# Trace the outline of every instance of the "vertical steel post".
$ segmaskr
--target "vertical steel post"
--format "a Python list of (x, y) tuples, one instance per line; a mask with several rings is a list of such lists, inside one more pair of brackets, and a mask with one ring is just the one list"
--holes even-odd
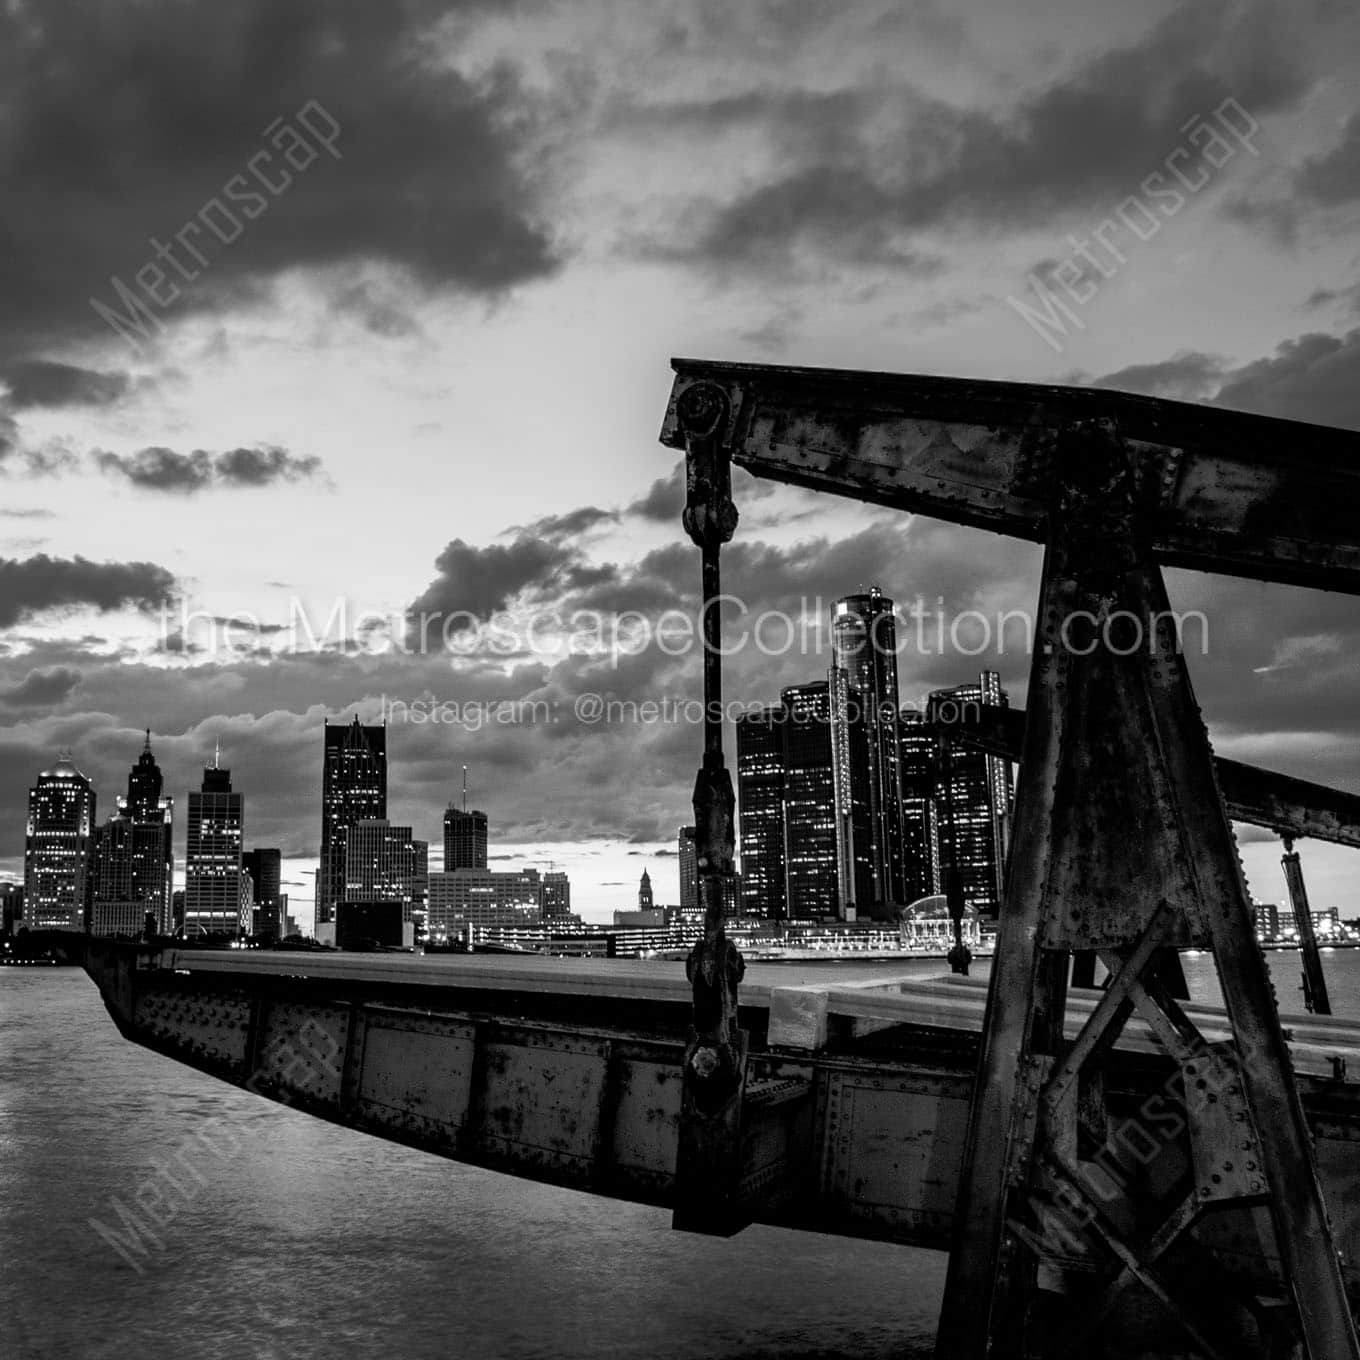
[(704, 751), (693, 794), (699, 883), (704, 910), (703, 935), (685, 963), (693, 990), (693, 1014), (684, 1061), (674, 1227), (727, 1236), (747, 1222), (740, 1204), (741, 1154), (741, 1104), (745, 1081), (747, 1038), (738, 1026), (738, 989), (745, 962), (724, 931), (725, 899), (735, 871), (734, 794), (723, 751), (722, 656), (720, 548), (733, 537), (738, 516), (731, 498), (730, 464), (724, 440), (730, 410), (725, 392), (713, 384), (699, 383), (687, 389), (677, 401), (677, 418), (687, 443), (687, 499), (682, 524), (701, 552), (704, 703)]
[(1310, 906), (1302, 871), (1300, 855), (1294, 850), (1292, 837), (1283, 837), (1285, 853), (1281, 860), (1299, 936), (1302, 965), (1302, 981), (1305, 1006), (1309, 1012), (1324, 1015), (1332, 1013)]
[[(1360, 1360), (1360, 1352), (1304, 1117), (1208, 742), (1142, 517), (1147, 501), (1124, 442), (1109, 424), (1074, 424), (1054, 451), (1056, 476), (1029, 698), (1013, 846), (967, 1135), (936, 1352), (938, 1360), (1017, 1360), (1079, 1345), (1085, 1315), (1099, 1325), (1125, 1284), (1136, 1278), (1209, 1355), (1238, 1354), (1215, 1292), (1183, 1284), (1203, 1245), (1188, 1236), (1204, 1202), (1243, 1213), (1263, 1199), (1269, 1212), (1298, 1354), (1312, 1360)], [(1182, 1066), (1186, 1118), (1176, 1132), (1195, 1168), (1196, 1194), (1183, 1213), (1174, 1195), (1155, 1198), (1134, 1180), (1093, 1193), (1083, 1162), (1109, 1148), (1102, 1089), (1105, 1057), (1136, 1007)], [(1191, 945), (1213, 952), (1233, 1040), (1211, 1046), (1166, 993), (1159, 954)], [(1078, 950), (1097, 951), (1112, 976), (1074, 1042), (1063, 1037), (1068, 960)], [(1237, 1104), (1229, 1130), (1198, 1109)], [(1184, 1248), (1172, 1276), (1158, 1262), (1173, 1242)], [(1205, 1063), (1224, 1063), (1227, 1078), (1211, 1093)], [(1246, 1150), (1248, 1177), (1222, 1191)], [(1141, 1217), (1152, 1225), (1131, 1239), (1120, 1225)]]

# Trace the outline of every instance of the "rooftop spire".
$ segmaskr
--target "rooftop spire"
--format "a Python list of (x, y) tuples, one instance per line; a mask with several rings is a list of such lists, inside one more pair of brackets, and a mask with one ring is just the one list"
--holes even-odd
[(151, 754), (151, 729), (148, 727), (145, 731), (144, 754)]

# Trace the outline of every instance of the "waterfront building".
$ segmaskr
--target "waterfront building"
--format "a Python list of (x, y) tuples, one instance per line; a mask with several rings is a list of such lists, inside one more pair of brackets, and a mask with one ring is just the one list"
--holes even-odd
[(0, 883), (0, 935), (12, 935), (23, 925), (23, 888), (21, 884), (10, 882)]
[[(681, 912), (693, 912), (699, 909), (699, 897), (696, 840), (696, 829), (693, 825), (680, 827), (678, 835), (679, 904)], [(738, 762), (740, 779), (740, 756)]]
[(172, 928), (172, 903), (174, 868), (173, 843), (173, 800), (163, 795), (163, 777), (153, 753), (148, 729), (142, 753), (129, 772), (127, 796), (118, 798), (115, 811), (104, 825), (95, 829), (92, 858), (92, 932), (97, 933), (127, 933), (126, 922), (131, 913), (131, 904), (140, 904), (135, 933), (143, 932), (146, 914), (152, 915), (156, 932), (169, 933)]
[[(959, 871), (965, 903), (983, 916), (994, 917), (999, 913), (1009, 835), (1011, 792), (1009, 763), (1003, 758), (967, 749), (954, 742), (941, 739), (937, 801), (940, 881), (946, 882), (951, 866)], [(943, 739), (952, 724), (966, 720), (970, 709), (988, 705), (1007, 706), (1008, 700), (996, 672), (984, 671), (977, 682), (930, 693), (926, 716)]]
[(828, 671), (828, 696), (836, 838), (837, 915), (844, 920), (895, 914), (882, 894), (872, 812), (871, 783), (872, 771), (869, 755), (869, 728), (865, 719), (863, 698), (850, 686), (848, 673), (835, 665)]
[[(868, 796), (862, 826), (853, 839), (867, 843), (843, 847), (853, 882), (844, 886), (842, 906), (849, 902), (876, 915), (893, 918), (903, 899), (903, 837), (901, 796), (896, 622), (893, 602), (874, 585), (868, 591), (836, 600), (832, 615), (833, 695), (831, 718), (846, 769), (842, 777), (841, 803), (849, 817), (853, 796), (847, 786), (856, 761), (862, 760), (864, 793)], [(855, 720), (863, 725), (863, 755), (850, 753), (854, 744), (848, 728)], [(868, 870), (867, 899), (855, 860), (862, 857)], [(850, 835), (850, 828), (842, 826), (842, 841)]]
[(900, 715), (900, 762), (902, 793), (903, 853), (903, 895), (908, 905), (923, 898), (944, 891), (939, 871), (940, 854), (937, 806), (934, 794), (935, 773), (938, 741), (934, 730), (919, 711), (904, 708)]
[(785, 688), (782, 693), (784, 864), (784, 904), (788, 919), (839, 916), (842, 899), (840, 877), (828, 683), (824, 681)]
[[(775, 705), (743, 713), (736, 718), (737, 788), (739, 815), (739, 843), (742, 887), (742, 912), (778, 920), (786, 917), (784, 823), (784, 757), (781, 706)], [(681, 831), (681, 910), (686, 910), (686, 837), (693, 857), (695, 828), (687, 827)], [(697, 855), (693, 875), (693, 910), (702, 911), (698, 887)]]
[(350, 724), (324, 724), (321, 851), (316, 888), (315, 920), (319, 927), (334, 921), (334, 906), (344, 897), (346, 878), (346, 839), (349, 829), (366, 820), (385, 820), (387, 813), (386, 725), (363, 725), (356, 714)]
[(230, 770), (222, 767), (216, 754), (213, 766), (205, 767), (200, 791), (188, 794), (183, 928), (187, 936), (248, 934), (251, 924), (250, 888), (242, 867), (244, 820), (243, 794), (232, 790)]
[(91, 886), (92, 841), (96, 818), (96, 795), (90, 780), (74, 766), (69, 752), (63, 752), (54, 768), (42, 771), (29, 793), (24, 860), (24, 926), (31, 930), (50, 929), (82, 931), (86, 928)]

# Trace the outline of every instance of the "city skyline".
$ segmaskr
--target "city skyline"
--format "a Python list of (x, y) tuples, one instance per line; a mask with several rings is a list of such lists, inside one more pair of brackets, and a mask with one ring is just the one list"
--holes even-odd
[[(673, 354), (1108, 386), (1355, 428), (1360, 346), (1348, 221), (1358, 201), (1348, 15), (1319, 2), (1298, 22), (1271, 5), (1086, 6), (1043, 0), (1020, 18), (981, 5), (855, 6), (843, 12), (581, 10), (570, 26), (468, 11), (446, 30), (420, 6), (334, 16), (286, 5), (278, 63), (244, 63), (255, 7), (220, 14), (193, 0), (167, 19), (151, 4), (97, 36), (0, 17), (1, 50), (36, 52), (8, 96), (25, 105), (9, 186), (19, 219), (40, 224), (56, 183), (82, 210), (17, 237), (5, 266), (12, 320), (0, 345), (0, 458), (7, 475), (0, 544), (7, 646), (0, 658), (0, 870), (16, 877), (28, 781), (68, 745), (106, 787), (149, 722), (178, 799), (216, 738), (253, 777), (261, 840), (289, 851), (291, 881), (316, 844), (290, 811), (315, 788), (312, 734), (323, 719), (428, 701), (471, 708), (472, 720), (393, 724), (391, 816), (406, 823), (456, 793), (460, 766), (505, 790), (493, 813), (517, 854), (575, 860), (572, 876), (607, 909), (640, 848), (667, 848), (687, 806), (699, 746), (691, 724), (586, 724), (570, 711), (584, 692), (676, 702), (700, 693), (696, 654), (572, 654), (550, 615), (598, 610), (607, 645), (620, 618), (696, 608), (697, 562), (679, 524), (683, 480), (656, 433)], [(754, 621), (772, 609), (799, 619), (817, 581), (843, 592), (873, 581), (931, 615), (898, 664), (904, 699), (954, 683), (985, 665), (1018, 697), (1029, 664), (1022, 648), (971, 656), (951, 622), (1028, 608), (1038, 588), (1033, 546), (734, 476), (739, 523), (724, 571)], [(1209, 654), (1195, 657), (1195, 688), (1219, 754), (1353, 790), (1357, 719), (1345, 701), (1354, 611), (1339, 596), (1172, 571), (1172, 604), (1208, 617)], [(261, 153), (278, 162), (285, 128), (306, 135), (286, 187), (236, 233), (210, 202)], [(164, 133), (142, 104), (121, 102), (149, 63), (172, 89), (235, 92)], [(729, 663), (728, 693), (755, 701), (825, 666), (750, 650)], [(115, 277), (144, 299), (153, 264), (170, 284), (135, 348), (89, 302), (116, 303)], [(116, 191), (42, 132), (75, 120), (132, 178)], [(1355, 876), (1348, 852), (1307, 847), (1313, 891), (1347, 904)], [(1245, 834), (1245, 868), (1259, 896), (1278, 895), (1278, 847)], [(1139, 186), (1171, 159), (1196, 185), (1169, 216)], [(489, 705), (541, 699), (561, 707), (553, 725), (482, 722)], [(449, 626), (454, 653), (412, 649), (421, 616)], [(1011, 301), (1039, 308), (1035, 277), (1058, 299), (1046, 339)], [(199, 222), (200, 266), (174, 237), (204, 206), (228, 244)], [(394, 81), (399, 54), (419, 47), (441, 58)], [(221, 42), (151, 40), (201, 21)], [(491, 620), (503, 611), (519, 643), (500, 645)], [(647, 771), (637, 788), (611, 778), (625, 766)], [(418, 223), (389, 207), (429, 201)], [(70, 77), (47, 90), (44, 61)]]

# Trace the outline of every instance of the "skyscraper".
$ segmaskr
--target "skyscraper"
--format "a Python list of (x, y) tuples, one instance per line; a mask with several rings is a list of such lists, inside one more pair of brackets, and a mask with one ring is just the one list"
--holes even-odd
[[(697, 864), (696, 829), (693, 825), (680, 828), (678, 836), (679, 888), (679, 905), (682, 912), (693, 912), (699, 909), (699, 898)], [(740, 756), (738, 762), (740, 778)]]
[(386, 730), (384, 725), (362, 725), (357, 715), (350, 724), (324, 725), (321, 851), (316, 890), (316, 924), (322, 925), (335, 920), (335, 907), (345, 894), (346, 869), (345, 862), (347, 830), (364, 820), (385, 820), (387, 811)]
[(148, 729), (142, 753), (130, 770), (127, 797), (118, 799), (116, 811), (104, 825), (96, 829), (94, 841), (91, 928), (94, 933), (141, 933), (147, 914), (153, 915), (157, 931), (168, 933), (172, 930), (173, 856), (173, 799), (162, 796), (163, 776), (153, 754)]
[(420, 867), (416, 841), (411, 826), (397, 826), (381, 819), (366, 819), (349, 828), (346, 834), (344, 901), (378, 901), (415, 903)]
[(944, 886), (939, 874), (940, 855), (937, 808), (934, 789), (937, 740), (934, 729), (917, 710), (903, 709), (900, 716), (901, 766), (904, 847), (903, 859), (904, 897), (907, 905), (921, 898), (942, 892)]
[(542, 916), (546, 919), (569, 916), (571, 912), (571, 897), (569, 877), (565, 872), (550, 869), (542, 876), (541, 893)]
[[(941, 763), (937, 800), (937, 819), (939, 843), (939, 882), (944, 883), (951, 866), (959, 870), (965, 902), (984, 916), (996, 916), (1002, 897), (1005, 859), (1008, 846), (1011, 791), (1009, 765), (1005, 760), (946, 741), (941, 743)], [(928, 700), (928, 719), (942, 732), (966, 717), (969, 706), (990, 705), (1007, 706), (1007, 697), (995, 672), (983, 671), (978, 682), (931, 693)]]
[(828, 682), (824, 681), (786, 688), (782, 693), (784, 850), (785, 876), (784, 903), (789, 919), (837, 916), (841, 914), (841, 895)]
[(24, 864), (24, 926), (31, 929), (85, 930), (91, 882), (91, 844), (96, 815), (96, 794), (89, 780), (75, 767), (68, 752), (63, 752), (55, 768), (41, 772), (29, 795)]
[[(865, 593), (848, 596), (834, 603), (832, 623), (833, 669), (843, 670), (848, 691), (855, 700), (864, 727), (865, 771), (868, 798), (866, 855), (871, 903), (859, 903), (885, 915), (903, 899), (903, 840), (898, 731), (898, 686), (894, 605), (875, 585)], [(856, 705), (836, 705), (833, 720), (842, 727)], [(842, 744), (850, 746), (848, 735)]]
[(885, 900), (879, 892), (875, 872), (867, 724), (862, 697), (850, 687), (848, 673), (835, 665), (828, 672), (828, 693), (837, 852), (837, 908), (840, 918), (854, 920), (860, 915), (885, 914)]
[(276, 848), (257, 848), (243, 853), (243, 869), (250, 877), (252, 888), (252, 913), (251, 934), (276, 937), (282, 935), (284, 898), (281, 889), (281, 850)]
[[(781, 919), (786, 918), (784, 827), (784, 764), (782, 706), (771, 706), (738, 715), (735, 725), (736, 733), (740, 863), (742, 882), (742, 909), (746, 914)], [(682, 903), (684, 907), (686, 835), (689, 839), (690, 855), (694, 855), (694, 828), (688, 827), (681, 831)], [(695, 908), (700, 907), (696, 855), (693, 875)]]
[(444, 815), (444, 868), (447, 873), (460, 868), (486, 870), (488, 863), (488, 820), (485, 812), (478, 810), (467, 811), (450, 803)]
[(221, 767), (217, 755), (212, 766), (204, 768), (201, 791), (189, 793), (187, 819), (184, 906), (184, 928), (186, 935), (238, 935), (249, 931), (251, 906), (242, 864), (244, 817), (243, 795), (232, 791), (230, 770)]

